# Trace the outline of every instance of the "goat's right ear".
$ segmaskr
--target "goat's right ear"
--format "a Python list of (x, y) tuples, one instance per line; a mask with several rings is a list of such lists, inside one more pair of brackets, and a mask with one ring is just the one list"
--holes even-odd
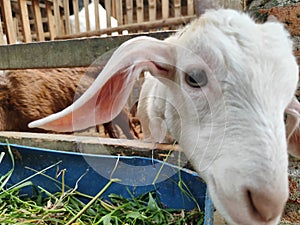
[(286, 121), (286, 132), (288, 144), (288, 150), (290, 154), (298, 158), (300, 158), (300, 104), (296, 97), (294, 97), (290, 104), (288, 106), (285, 111), (287, 116)]
[(132, 89), (135, 81), (142, 71), (148, 71), (156, 75), (171, 78), (174, 73), (174, 66), (176, 62), (176, 52), (173, 44), (148, 37), (136, 37), (122, 44), (114, 53), (102, 71), (94, 82), (81, 97), (70, 106), (66, 108), (62, 111), (51, 115), (45, 118), (29, 123), (30, 128), (34, 127), (61, 132), (67, 132), (84, 129), (98, 124), (102, 124), (110, 121), (119, 114), (126, 103)]

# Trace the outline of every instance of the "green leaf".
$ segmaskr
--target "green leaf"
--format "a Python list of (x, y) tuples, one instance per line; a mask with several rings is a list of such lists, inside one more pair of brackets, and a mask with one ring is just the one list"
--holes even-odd
[(152, 212), (152, 210), (156, 210), (159, 209), (159, 208), (156, 202), (151, 193), (149, 193), (149, 196), (148, 207)]
[(103, 225), (112, 225), (111, 220), (111, 214), (108, 214), (104, 216), (100, 219), (100, 222), (103, 222)]
[(127, 214), (126, 218), (130, 218), (137, 219), (143, 218), (143, 215), (140, 214), (140, 212), (131, 212)]

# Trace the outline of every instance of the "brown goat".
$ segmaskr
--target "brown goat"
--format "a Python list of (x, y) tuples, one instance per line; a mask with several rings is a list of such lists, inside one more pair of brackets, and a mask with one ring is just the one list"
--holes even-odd
[[(38, 129), (32, 129), (28, 128), (28, 123), (62, 110), (75, 101), (91, 84), (99, 73), (101, 69), (97, 68), (87, 71), (87, 68), (62, 68), (60, 69), (38, 69), (16, 70), (7, 72), (0, 76), (0, 130), (13, 131), (46, 132), (44, 130)], [(122, 111), (121, 119), (114, 121), (122, 130), (129, 140), (134, 138), (130, 132), (130, 122), (127, 114)], [(110, 137), (118, 138), (111, 122), (104, 124), (105, 133), (108, 133)]]

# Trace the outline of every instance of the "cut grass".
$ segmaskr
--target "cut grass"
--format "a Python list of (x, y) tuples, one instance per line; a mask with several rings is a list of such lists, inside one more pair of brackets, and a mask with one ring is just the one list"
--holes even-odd
[[(62, 179), (62, 183), (52, 178), (55, 186), (58, 182), (61, 186), (61, 191), (54, 194), (48, 192), (46, 187), (39, 187), (34, 185), (28, 178), (11, 187), (7, 187), (7, 183), (14, 170), (14, 161), (12, 153), (8, 144), (8, 151), (12, 160), (12, 168), (4, 175), (0, 179), (0, 225), (10, 224), (19, 225), (24, 224), (28, 225), (32, 224), (63, 225), (99, 224), (108, 225), (149, 225), (153, 224), (180, 225), (190, 224), (197, 225), (203, 224), (203, 212), (197, 209), (191, 211), (167, 209), (164, 208), (155, 192), (150, 192), (138, 197), (132, 196), (130, 200), (119, 195), (113, 194), (109, 194), (109, 200), (102, 200), (100, 195), (114, 182), (118, 182), (118, 179), (111, 179), (103, 189), (94, 197), (83, 194), (76, 191), (76, 187), (72, 189), (68, 187), (64, 184), (64, 172), (61, 173)], [(29, 198), (20, 194), (21, 189), (28, 186), (33, 187), (36, 191), (35, 195)], [(35, 175), (40, 174), (48, 177), (43, 173), (48, 169), (57, 165), (58, 163), (41, 171), (35, 171)], [(89, 200), (87, 204), (81, 201), (82, 197)], [(4, 157), (1, 152), (0, 161)]]

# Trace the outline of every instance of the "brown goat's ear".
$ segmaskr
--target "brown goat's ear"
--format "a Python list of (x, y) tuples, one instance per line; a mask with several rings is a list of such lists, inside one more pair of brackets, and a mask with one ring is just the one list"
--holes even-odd
[(288, 150), (290, 154), (298, 158), (300, 158), (300, 104), (298, 100), (294, 97), (291, 103), (290, 103), (285, 111), (287, 115), (286, 124), (286, 132), (288, 143)]
[(136, 37), (122, 44), (114, 53), (102, 71), (94, 82), (81, 97), (68, 107), (62, 111), (36, 121), (29, 123), (30, 128), (34, 127), (61, 132), (67, 132), (81, 130), (98, 124), (102, 124), (110, 121), (119, 114), (126, 103), (132, 89), (135, 81), (142, 71), (149, 71), (153, 74), (171, 79), (175, 62), (175, 48), (169, 43), (148, 37)]

